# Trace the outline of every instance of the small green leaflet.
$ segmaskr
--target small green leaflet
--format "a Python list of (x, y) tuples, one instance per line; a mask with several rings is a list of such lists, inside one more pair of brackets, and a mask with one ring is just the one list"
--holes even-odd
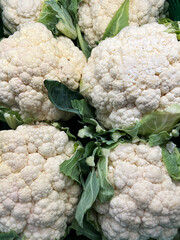
[(11, 109), (1, 106), (0, 107), (0, 121), (6, 122), (9, 126), (10, 128), (15, 129), (16, 129), (18, 125), (22, 124), (23, 122), (18, 112), (12, 111)]
[(58, 122), (52, 122), (51, 125), (58, 129), (60, 129), (60, 130), (65, 132), (68, 136), (70, 140), (76, 140), (76, 136), (71, 133), (69, 129), (70, 128), (62, 125)]
[(82, 229), (83, 227), (83, 221), (85, 213), (89, 210), (95, 201), (98, 195), (99, 189), (100, 189), (100, 185), (98, 177), (97, 177), (94, 168), (89, 174), (87, 179), (85, 183), (84, 189), (80, 200), (76, 210), (75, 217), (75, 218), (80, 226)]
[(64, 173), (65, 175), (70, 177), (77, 182), (80, 183), (80, 179), (79, 178), (80, 174), (80, 170), (79, 167), (78, 162), (81, 158), (84, 152), (84, 148), (79, 144), (73, 156), (69, 159), (63, 162), (60, 166), (60, 172)]
[(103, 40), (108, 37), (113, 37), (117, 35), (123, 28), (129, 25), (129, 0), (125, 0), (121, 6), (115, 14), (114, 16), (108, 25), (106, 29), (102, 38), (102, 40)]
[(0, 106), (0, 121), (5, 122), (7, 123), (10, 128), (15, 129), (20, 125), (24, 123), (28, 124), (37, 120), (37, 119), (30, 118), (24, 119), (22, 119), (20, 115), (17, 111), (13, 111), (9, 108), (3, 107), (5, 106)]
[[(95, 165), (95, 158), (97, 153), (99, 149), (99, 147), (95, 147), (92, 152), (91, 156), (89, 156), (86, 158), (86, 162), (88, 166), (93, 167), (95, 167), (96, 163)], [(92, 143), (91, 141), (90, 143)]]
[(114, 190), (112, 186), (109, 182), (107, 178), (108, 170), (108, 159), (110, 151), (109, 149), (102, 148), (100, 153), (99, 154), (99, 159), (97, 165), (98, 175), (100, 182), (100, 190), (98, 195), (99, 201), (103, 203), (109, 201), (110, 201), (114, 194)]
[(175, 148), (171, 150), (168, 150), (167, 145), (161, 147), (162, 151), (162, 155), (163, 161), (166, 167), (169, 174), (172, 178), (174, 180), (180, 180), (180, 153), (177, 147), (173, 147)]
[(96, 133), (94, 129), (94, 125), (93, 127), (91, 126), (84, 126), (83, 128), (78, 131), (78, 136), (81, 138), (87, 138), (85, 137), (92, 139), (94, 138), (94, 136)]
[[(126, 141), (128, 141), (131, 139), (130, 135), (129, 137), (123, 129), (123, 131), (116, 129), (106, 130), (102, 128), (101, 127), (96, 120), (95, 122), (94, 120), (94, 124), (93, 126), (91, 122), (90, 124), (92, 125), (86, 126), (86, 124), (83, 128), (79, 130), (78, 135), (81, 138), (88, 138), (93, 139), (98, 142), (104, 144), (108, 146), (110, 146), (115, 143), (118, 142), (124, 138), (126, 138)], [(137, 137), (137, 134), (136, 135)]]

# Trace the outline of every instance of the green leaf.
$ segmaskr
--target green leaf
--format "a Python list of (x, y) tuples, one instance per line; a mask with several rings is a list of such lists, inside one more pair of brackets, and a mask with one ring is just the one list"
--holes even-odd
[(121, 129), (118, 131), (124, 131), (134, 139), (138, 136), (144, 137), (150, 141), (148, 142), (150, 146), (156, 146), (161, 145), (165, 143), (171, 139), (172, 137), (176, 137), (179, 136), (180, 124), (178, 124), (180, 120), (180, 105), (176, 104), (172, 104), (171, 106), (167, 108), (162, 111), (156, 111), (149, 114), (148, 114), (144, 117), (132, 127), (127, 129)]
[(87, 59), (90, 57), (92, 49), (90, 48), (87, 42), (84, 38), (82, 34), (78, 25), (76, 25), (76, 28), (78, 40), (80, 47), (80, 48), (83, 52)]
[(57, 30), (56, 25), (57, 24), (59, 20), (56, 16), (56, 12), (53, 10), (51, 6), (46, 4), (46, 2), (44, 2), (42, 8), (40, 15), (37, 21), (43, 24), (56, 36), (60, 35), (59, 34), (59, 31)]
[(45, 79), (44, 84), (48, 91), (48, 96), (51, 102), (55, 105), (57, 109), (68, 112), (74, 113), (78, 115), (80, 115), (78, 109), (74, 109), (72, 104), (72, 100), (78, 100), (83, 99), (83, 96), (79, 93), (77, 91), (73, 91), (63, 84), (57, 81), (50, 80), (46, 80)]
[(179, 150), (175, 147), (169, 150), (167, 144), (166, 147), (164, 146), (161, 147), (162, 151), (162, 158), (165, 165), (169, 174), (172, 178), (174, 180), (180, 180), (180, 155)]
[(88, 156), (86, 159), (86, 162), (88, 166), (93, 167), (95, 167), (95, 159), (97, 152), (99, 149), (99, 147), (95, 147), (93, 150), (92, 154), (90, 155), (92, 156)]
[(70, 4), (71, 0), (56, 0), (58, 4), (63, 6), (64, 8), (68, 9), (68, 5)]
[(13, 111), (9, 108), (3, 107), (5, 106), (0, 106), (0, 121), (6, 122), (10, 128), (15, 129), (20, 125), (25, 123), (28, 124), (37, 120), (37, 119), (30, 118), (24, 119), (22, 119), (20, 115), (17, 111)]
[(84, 98), (79, 92), (70, 90), (68, 87), (61, 83), (57, 81), (51, 80), (45, 80), (44, 83), (45, 86), (48, 91), (48, 96), (51, 102), (60, 110), (69, 112), (77, 114), (83, 121), (85, 123), (89, 123), (96, 126), (100, 132), (103, 130), (95, 119), (95, 111), (87, 102)]
[(137, 122), (135, 125), (135, 126), (129, 128), (123, 129), (122, 130), (124, 131), (129, 135), (134, 138), (137, 137), (139, 129), (141, 126), (141, 122)]
[(76, 219), (81, 228), (83, 228), (83, 221), (85, 213), (89, 210), (95, 201), (97, 197), (100, 187), (99, 181), (98, 176), (97, 178), (94, 168), (89, 174), (87, 179), (85, 185), (81, 198), (77, 207), (75, 215), (75, 219)]
[(97, 125), (97, 121), (95, 119), (94, 109), (87, 103), (85, 99), (81, 99), (79, 100), (76, 99), (71, 101), (73, 108), (78, 114), (85, 123), (89, 123), (95, 125)]
[[(86, 215), (86, 219), (94, 228), (94, 230), (95, 228), (97, 232), (101, 232), (101, 228), (98, 221), (98, 214), (94, 208), (93, 207), (87, 211)], [(101, 235), (102, 237), (102, 232)]]
[(96, 240), (102, 240), (102, 237), (100, 233), (94, 229), (94, 227), (85, 219), (87, 218), (84, 218), (83, 223), (83, 228), (79, 226), (78, 222), (75, 219), (72, 223), (70, 227), (72, 229), (76, 230), (77, 237), (78, 236), (83, 235), (87, 237), (89, 238), (87, 239)]
[(78, 136), (81, 138), (88, 138), (93, 139), (95, 134), (96, 134), (95, 131), (94, 127), (90, 126), (84, 126), (83, 128), (78, 131)]
[[(49, 0), (44, 2), (44, 5), (39, 18), (38, 21), (44, 24), (49, 28), (52, 28), (53, 32), (55, 32), (55, 26), (60, 32), (60, 33), (66, 36), (71, 39), (75, 40), (77, 37), (76, 29), (72, 21), (72, 19), (67, 9), (59, 2), (59, 5), (57, 0)], [(50, 22), (50, 23), (48, 22), (49, 20)]]
[(82, 2), (82, 0), (70, 0), (70, 3), (68, 5), (68, 9), (71, 16), (73, 20), (74, 24), (77, 24), (78, 20), (78, 7), (80, 2)]
[(23, 240), (24, 238), (19, 236), (15, 231), (11, 230), (10, 232), (4, 233), (0, 232), (0, 240)]
[(152, 134), (156, 134), (164, 131), (169, 132), (172, 130), (179, 121), (180, 119), (180, 105), (176, 104), (174, 104), (167, 108), (162, 111), (156, 111), (152, 113), (145, 116), (139, 123), (138, 130), (138, 134), (140, 135), (147, 136)]
[(117, 35), (123, 28), (129, 25), (129, 0), (125, 0), (121, 6), (115, 14), (114, 16), (108, 25), (106, 29), (102, 38), (102, 40), (103, 40), (108, 37), (113, 37)]
[(154, 146), (158, 146), (163, 144), (168, 141), (172, 138), (168, 132), (164, 131), (163, 131), (158, 134), (153, 134), (149, 136), (149, 142), (148, 140), (149, 145), (153, 147)]
[(70, 177), (77, 182), (80, 183), (80, 178), (79, 180), (80, 174), (80, 172), (78, 162), (81, 158), (84, 152), (84, 147), (83, 149), (82, 145), (78, 145), (78, 146), (73, 156), (69, 159), (63, 162), (60, 166), (60, 172), (64, 173), (65, 175)]
[(102, 148), (100, 153), (99, 155), (99, 159), (97, 165), (98, 175), (100, 182), (100, 190), (98, 195), (99, 201), (103, 203), (109, 201), (110, 201), (114, 194), (114, 190), (112, 186), (109, 182), (107, 177), (108, 173), (108, 159), (110, 151), (109, 149)]
[(175, 137), (179, 137), (180, 124), (177, 124), (171, 132), (169, 132), (163, 131), (157, 134), (152, 134), (149, 136), (149, 140), (148, 142), (150, 146), (158, 146), (164, 144), (170, 140), (171, 138)]
[(68, 12), (67, 9), (64, 8), (63, 5), (58, 5), (55, 0), (54, 0), (45, 1), (45, 3), (51, 7), (56, 13), (57, 14), (56, 17), (59, 18), (59, 22), (56, 24), (56, 28), (62, 33), (66, 36), (74, 40), (77, 38), (77, 35), (75, 27), (73, 24), (71, 17)]
[(168, 18), (163, 18), (165, 19), (159, 19), (159, 24), (161, 24), (165, 25), (167, 29), (166, 32), (171, 33), (175, 33), (177, 36), (177, 38), (180, 42), (180, 23), (177, 22), (179, 21), (172, 21), (172, 20)]

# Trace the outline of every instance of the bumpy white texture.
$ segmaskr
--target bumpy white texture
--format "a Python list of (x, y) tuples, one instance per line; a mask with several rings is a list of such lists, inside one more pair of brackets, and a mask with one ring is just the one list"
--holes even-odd
[(156, 23), (152, 23), (138, 27), (132, 26), (125, 28), (116, 36), (102, 41), (92, 52), (84, 71), (80, 90), (89, 101), (95, 108), (97, 117), (101, 124), (107, 128), (113, 128), (130, 127), (147, 114), (155, 110), (162, 110), (174, 103), (180, 104), (180, 42), (177, 41), (176, 35), (165, 32), (166, 27)]
[(83, 69), (86, 63), (86, 59), (82, 52), (76, 47), (71, 40), (65, 37), (54, 38), (51, 32), (41, 23), (34, 23), (26, 25), (7, 39), (3, 39), (0, 43), (0, 64), (1, 68), (0, 75), (0, 103), (12, 108), (14, 110), (19, 111), (23, 118), (31, 117), (36, 118), (39, 120), (56, 120), (61, 119), (66, 120), (70, 118), (71, 114), (57, 110), (52, 104), (48, 98), (47, 91), (44, 86), (44, 80), (47, 79), (57, 80), (65, 84), (72, 89), (77, 89), (81, 78)]
[[(116, 12), (120, 7), (125, 0), (84, 0), (80, 5), (78, 13), (79, 17), (79, 24), (81, 28), (85, 35), (86, 39), (91, 46), (94, 46), (96, 42), (100, 40), (104, 34), (105, 30), (112, 18)], [(129, 13), (129, 24), (132, 25), (139, 26), (148, 23), (154, 22), (158, 19), (160, 14), (162, 13), (165, 6), (165, 0), (130, 0)]]
[(124, 144), (119, 144), (115, 149), (111, 150), (109, 157), (108, 178), (115, 190), (113, 198), (109, 203), (103, 204), (99, 202), (96, 203), (96, 209), (98, 212), (98, 219), (104, 234), (109, 240), (147, 240), (151, 238), (159, 240), (172, 240), (176, 234), (178, 229), (180, 226), (180, 188), (179, 184), (171, 179), (162, 161), (162, 153), (160, 147), (153, 147), (143, 144), (136, 144), (126, 143)]
[(19, 29), (20, 27), (26, 23), (35, 22), (38, 18), (40, 14), (44, 0), (0, 0), (0, 5), (3, 11), (2, 12), (2, 17), (4, 26), (7, 28), (7, 32), (9, 31), (12, 33)]
[(64, 161), (68, 159), (72, 156), (74, 149), (74, 142), (70, 141), (66, 133), (58, 130), (54, 126), (42, 125), (25, 125), (19, 126), (16, 130), (0, 131), (0, 219), (0, 232), (7, 232), (11, 229), (19, 233), (23, 233), (27, 240), (51, 240), (60, 239), (64, 234), (68, 223), (72, 221), (76, 207), (80, 194), (80, 187), (69, 178), (59, 172), (59, 165)]

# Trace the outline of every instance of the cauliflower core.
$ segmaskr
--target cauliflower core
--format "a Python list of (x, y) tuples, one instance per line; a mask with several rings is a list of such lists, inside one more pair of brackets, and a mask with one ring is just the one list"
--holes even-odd
[(12, 33), (19, 29), (20, 27), (26, 23), (35, 22), (38, 18), (40, 14), (44, 0), (0, 0), (0, 5), (3, 10), (2, 14), (3, 22), (4, 25), (7, 31), (7, 34), (9, 34), (9, 30)]
[[(78, 15), (79, 13), (79, 24), (81, 28), (85, 35), (86, 40), (88, 41), (91, 46), (94, 46), (96, 42), (100, 40), (104, 34), (105, 30), (112, 18), (116, 12), (120, 7), (124, 1), (124, 0), (85, 0), (80, 4)], [(165, 0), (130, 0), (129, 13), (129, 24), (138, 26), (156, 21), (161, 13), (162, 13), (165, 6)]]
[(133, 125), (148, 113), (150, 113), (155, 110), (162, 110), (175, 103), (180, 104), (180, 42), (177, 41), (176, 35), (165, 32), (166, 28), (164, 25), (160, 25), (156, 23), (152, 23), (138, 27), (132, 26), (125, 28), (116, 36), (102, 41), (97, 47), (93, 49), (92, 53), (84, 70), (80, 91), (96, 109), (96, 114), (98, 119), (105, 128), (116, 128), (129, 127)]
[(43, 24), (37, 23), (31, 23), (33, 24), (28, 24), (21, 28), (21, 30), (15, 33), (7, 39), (3, 39), (0, 43), (0, 64), (1, 68), (0, 77), (0, 104), (10, 107), (14, 110), (20, 112), (22, 118), (27, 118), (31, 117), (40, 120), (56, 120), (61, 119), (66, 120), (70, 118), (71, 114), (60, 111), (55, 108), (50, 101), (43, 83), (45, 79), (57, 80), (65, 84), (72, 89), (77, 89), (81, 78), (82, 72), (86, 62), (86, 59), (82, 52), (75, 46), (71, 40), (65, 37), (54, 38), (52, 34)]
[(69, 178), (59, 172), (59, 165), (64, 161), (68, 159), (72, 156), (74, 149), (74, 143), (69, 141), (66, 133), (58, 130), (54, 127), (46, 125), (21, 125), (16, 130), (0, 131), (0, 219), (0, 232), (7, 232), (11, 229), (23, 234), (28, 240), (54, 240), (64, 236), (67, 224), (72, 221), (80, 193), (80, 187)]
[(95, 206), (98, 213), (98, 220), (105, 236), (110, 240), (147, 240), (151, 238), (161, 240), (172, 240), (176, 234), (178, 229), (180, 226), (180, 188), (179, 184), (171, 179), (162, 160), (162, 153), (160, 147), (153, 147), (143, 144), (134, 144), (127, 143), (123, 144), (119, 144), (115, 149), (111, 150), (109, 157), (108, 178), (115, 190), (112, 200), (108, 203), (102, 204), (98, 201)]

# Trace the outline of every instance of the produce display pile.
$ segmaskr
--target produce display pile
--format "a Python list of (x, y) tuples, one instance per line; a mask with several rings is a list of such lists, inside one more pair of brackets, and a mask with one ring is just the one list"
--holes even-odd
[(180, 145), (179, 141), (180, 125), (180, 0), (174, 0), (44, 0), (0, 0), (0, 171), (0, 240), (180, 240)]

